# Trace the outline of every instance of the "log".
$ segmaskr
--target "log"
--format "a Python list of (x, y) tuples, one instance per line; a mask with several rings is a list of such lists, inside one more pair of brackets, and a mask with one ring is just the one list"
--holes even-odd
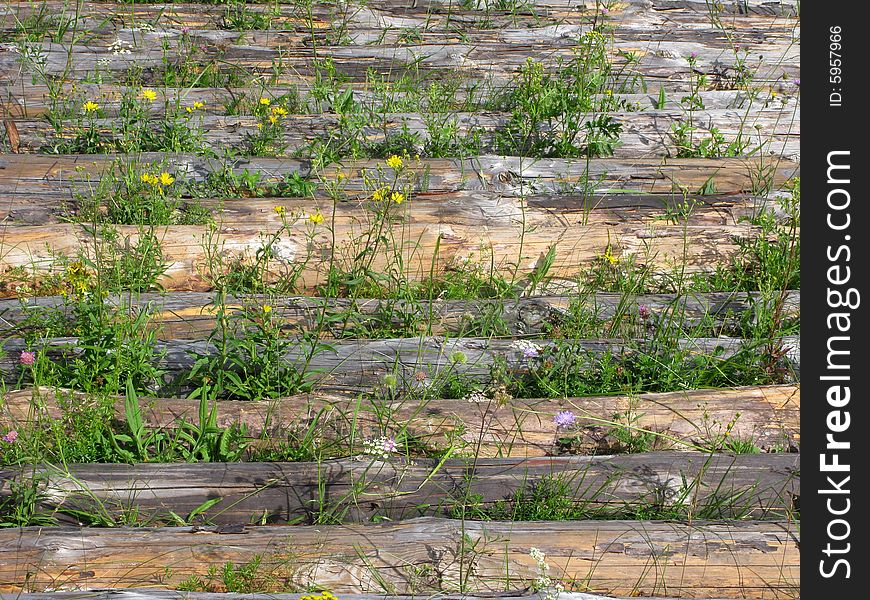
[[(133, 589), (116, 589), (92, 590), (77, 592), (60, 592), (0, 594), (0, 600), (237, 600), (241, 598), (245, 600), (299, 600), (303, 594), (277, 593), (262, 594), (254, 593), (241, 594), (235, 593), (177, 591), (157, 588), (135, 588)], [(510, 592), (488, 593), (484, 596), (477, 596), (468, 593), (458, 594), (439, 594), (435, 597), (441, 600), (546, 600), (546, 591), (521, 596)], [(616, 598), (612, 596), (603, 596), (581, 592), (563, 592), (558, 597), (562, 600), (678, 600), (674, 598), (666, 598), (659, 596), (654, 599), (649, 597)], [(377, 594), (342, 594), (342, 600), (418, 600), (418, 597)]]
[[(410, 171), (428, 176), (420, 181), (420, 191), (430, 192), (473, 191), (483, 190), (518, 196), (582, 191), (584, 182), (595, 182), (595, 189), (601, 191), (618, 189), (632, 193), (655, 193), (672, 194), (684, 187), (690, 194), (710, 184), (721, 194), (749, 192), (758, 186), (757, 173), (769, 170), (769, 183), (774, 190), (800, 173), (799, 165), (789, 160), (749, 159), (640, 159), (632, 160), (601, 158), (588, 161), (584, 159), (540, 159), (486, 155), (467, 159), (430, 159), (410, 163)], [(96, 179), (101, 171), (111, 166), (114, 157), (101, 155), (25, 156), (0, 154), (0, 194), (6, 197), (88, 189), (86, 178)], [(276, 182), (293, 173), (316, 178), (308, 161), (293, 159), (258, 158), (251, 157), (226, 161), (180, 154), (142, 153), (136, 157), (142, 164), (167, 162), (166, 167), (179, 177), (200, 181), (210, 172), (221, 172), (226, 166), (237, 176), (245, 171), (262, 173), (262, 183)], [(339, 171), (346, 175), (345, 185), (349, 192), (364, 190), (363, 181), (356, 175), (374, 170), (384, 161), (347, 161), (319, 175), (327, 181), (333, 181)]]
[[(711, 128), (719, 131), (726, 144), (742, 139), (749, 144), (744, 157), (760, 153), (799, 161), (800, 110), (794, 103), (782, 105), (777, 100), (775, 105), (754, 110), (703, 110), (694, 112), (690, 120), (696, 130), (693, 135), (698, 142), (709, 136)], [(623, 128), (613, 153), (616, 158), (647, 158), (655, 156), (677, 156), (679, 150), (674, 139), (673, 126), (690, 122), (687, 112), (678, 110), (664, 111), (655, 110), (642, 112), (613, 112), (607, 114)], [(195, 122), (202, 132), (203, 149), (215, 153), (232, 147), (241, 152), (247, 151), (247, 138), (256, 135), (258, 119), (251, 116), (204, 116)], [(285, 127), (279, 142), (286, 146), (283, 155), (292, 156), (305, 151), (314, 141), (323, 139), (338, 127), (339, 116), (316, 114), (312, 115), (290, 115), (283, 120)], [(424, 145), (431, 137), (425, 118), (418, 114), (393, 113), (379, 116), (360, 132), (368, 144), (377, 144), (405, 130), (419, 137), (417, 152), (424, 153)], [(57, 144), (75, 136), (80, 125), (68, 122), (59, 134), (50, 123), (39, 120), (16, 120), (22, 152), (51, 152)], [(450, 118), (457, 126), (457, 140), (478, 132), (485, 152), (495, 150), (497, 132), (504, 131), (510, 120), (510, 115), (502, 113), (457, 113)], [(95, 122), (105, 141), (111, 141), (115, 120), (106, 119)], [(557, 137), (559, 128), (553, 127), (552, 131), (542, 127), (540, 135)], [(599, 114), (589, 113), (587, 121), (595, 120)], [(577, 145), (583, 145), (583, 135), (577, 138)]]
[[(649, 443), (653, 449), (691, 450), (696, 449), (718, 450), (727, 438), (752, 442), (763, 451), (798, 449), (800, 442), (800, 386), (791, 385), (753, 387), (559, 399), (512, 399), (504, 404), (472, 404), (458, 400), (428, 398), (421, 401), (381, 401), (367, 396), (359, 399), (336, 395), (308, 394), (268, 401), (216, 401), (216, 420), (222, 428), (240, 424), (256, 447), (270, 447), (269, 439), (285, 439), (289, 434), (298, 435), (312, 427), (313, 434), (327, 442), (350, 439), (351, 434), (368, 437), (405, 434), (427, 448), (444, 448), (453, 443), (473, 449), (480, 457), (533, 457), (563, 453), (560, 438), (572, 436), (558, 429), (553, 418), (558, 412), (569, 410), (577, 416), (572, 452), (611, 453), (626, 451), (624, 441), (616, 437), (616, 432), (651, 432)], [(20, 429), (65, 417), (61, 405), (86, 406), (95, 401), (80, 393), (39, 388), (6, 392), (0, 416)], [(198, 404), (183, 398), (139, 398), (142, 417), (146, 427), (172, 430), (184, 421), (198, 423)], [(124, 418), (124, 398), (117, 398), (114, 411), (119, 421)], [(387, 410), (393, 417), (386, 423), (381, 415)]]
[[(449, 374), (483, 383), (491, 381), (491, 367), (496, 357), (504, 357), (507, 369), (521, 373), (529, 369), (529, 359), (507, 339), (465, 338), (452, 339), (422, 336), (417, 338), (335, 341), (326, 349), (309, 357), (309, 349), (302, 344), (295, 345), (287, 351), (283, 359), (288, 367), (304, 371), (318, 391), (364, 392), (383, 385), (384, 375), (395, 374), (399, 388), (406, 390), (420, 387), (419, 373), (425, 373), (424, 381), (437, 380)], [(206, 341), (172, 340), (155, 344), (156, 364), (164, 373), (163, 381), (154, 383), (157, 392), (190, 391), (190, 383), (184, 380), (198, 356), (208, 356), (216, 351), (213, 343)], [(679, 348), (692, 356), (701, 356), (716, 364), (752, 347), (741, 338), (686, 338), (678, 341)], [(644, 351), (623, 340), (602, 339), (598, 340), (571, 340), (573, 353), (588, 361), (609, 352), (616, 358)], [(29, 347), (21, 339), (10, 339), (5, 342), (6, 354), (0, 358), (0, 371), (7, 383), (18, 382), (21, 375), (18, 354)], [(72, 358), (78, 351), (75, 338), (48, 338), (36, 350), (48, 352), (52, 360), (58, 360), (62, 354)], [(786, 336), (780, 339), (783, 350), (783, 369), (799, 375), (800, 363), (799, 337)], [(548, 340), (536, 340), (545, 352), (554, 343)], [(455, 362), (452, 358), (459, 352), (464, 356), (464, 361)]]
[[(700, 293), (683, 296), (671, 294), (626, 295), (601, 292), (587, 295), (561, 296), (539, 296), (493, 300), (424, 300), (412, 303), (401, 300), (355, 299), (254, 295), (231, 296), (226, 299), (225, 309), (229, 315), (241, 316), (266, 304), (272, 307), (272, 315), (288, 333), (320, 330), (327, 337), (371, 337), (365, 327), (388, 320), (396, 329), (416, 322), (416, 333), (466, 335), (481, 328), (480, 319), (499, 319), (508, 335), (545, 335), (559, 329), (569, 320), (571, 306), (580, 306), (604, 328), (614, 319), (634, 324), (638, 318), (638, 307), (645, 306), (649, 312), (648, 321), (652, 326), (663, 319), (677, 317), (686, 329), (702, 325), (736, 334), (747, 312), (764, 300), (759, 293), (727, 292)], [(216, 325), (214, 293), (177, 292), (170, 294), (135, 294), (106, 298), (109, 306), (148, 312), (160, 339), (200, 339), (209, 335)], [(0, 332), (15, 335), (38, 326), (45, 319), (52, 317), (72, 318), (72, 304), (61, 296), (14, 299), (0, 299)], [(783, 298), (783, 318), (799, 317), (800, 291), (788, 291)], [(336, 320), (343, 315), (347, 316), (346, 322)]]
[[(364, 455), (315, 463), (217, 463), (30, 465), (0, 469), (0, 497), (13, 495), (12, 485), (37, 485), (38, 509), (53, 514), (60, 522), (78, 524), (82, 513), (99, 515), (102, 522), (125, 523), (125, 515), (136, 514), (136, 525), (177, 524), (173, 516), (197, 515), (188, 524), (265, 524), (394, 521), (420, 516), (455, 516), (466, 514), (474, 520), (477, 510), (487, 510), (507, 500), (506, 511), (524, 515), (515, 498), (529, 498), (535, 489), (548, 490), (550, 507), (565, 501), (575, 512), (567, 519), (622, 518), (640, 511), (685, 512), (687, 518), (731, 518), (788, 519), (800, 494), (800, 457), (796, 454), (736, 455), (658, 452), (635, 455), (522, 459), (385, 460)], [(197, 514), (198, 509), (215, 498), (220, 501)]]
[[(142, 107), (151, 118), (165, 116), (167, 101), (172, 107), (177, 100), (185, 106), (197, 101), (204, 104), (199, 113), (208, 115), (226, 116), (227, 105), (240, 99), (255, 102), (266, 93), (273, 98), (296, 94), (312, 113), (318, 107), (327, 114), (334, 109), (328, 100), (314, 99), (310, 85), (301, 84), (297, 86), (270, 86), (267, 91), (262, 87), (234, 88), (184, 88), (162, 87), (155, 89), (157, 100)], [(0, 113), (18, 119), (36, 119), (48, 113), (52, 105), (49, 88), (26, 77), (8, 85), (10, 97), (0, 97)], [(759, 100), (754, 95), (741, 90), (701, 90), (696, 94), (707, 110), (724, 110), (747, 109)], [(121, 94), (127, 89), (138, 90), (107, 83), (100, 84), (78, 83), (77, 88), (82, 97), (96, 99), (107, 118), (119, 116)], [(681, 110), (682, 93), (665, 94), (665, 104), (659, 107), (660, 97), (657, 93), (614, 93), (612, 97), (622, 105), (636, 107), (638, 111), (662, 110), (672, 111)], [(365, 85), (348, 83), (345, 87), (353, 88), (355, 102), (372, 111), (384, 111), (383, 97)], [(470, 85), (458, 87), (451, 108), (461, 108), (469, 102), (483, 102), (501, 90), (479, 90)], [(797, 86), (792, 82), (783, 81), (773, 89), (790, 103), (797, 92)], [(410, 95), (403, 90), (391, 91), (390, 98), (400, 102)], [(596, 95), (598, 101), (603, 97)]]
[(402, 594), (458, 590), (460, 582), (480, 590), (517, 590), (526, 588), (539, 572), (528, 551), (533, 545), (545, 553), (554, 578), (578, 582), (591, 592), (620, 595), (668, 593), (686, 597), (717, 596), (740, 598), (791, 598), (797, 594), (799, 579), (798, 528), (791, 522), (698, 522), (691, 524), (639, 521), (542, 522), (522, 525), (508, 522), (464, 522), (424, 517), (390, 524), (246, 527), (242, 528), (129, 528), (107, 529), (67, 527), (7, 529), (0, 531), (0, 587), (4, 592), (151, 586), (170, 587), (194, 575), (204, 576), (209, 566), (245, 563), (260, 555), (262, 572), (291, 587), (323, 586), (337, 594), (364, 592)]

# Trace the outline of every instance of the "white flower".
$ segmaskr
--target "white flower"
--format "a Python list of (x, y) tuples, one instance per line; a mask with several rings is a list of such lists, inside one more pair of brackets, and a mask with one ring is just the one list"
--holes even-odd
[(480, 392), (476, 391), (470, 393), (463, 397), (463, 400), (469, 403), (480, 404), (489, 401), (489, 398), (484, 394)]
[(122, 55), (131, 54), (133, 45), (118, 38), (108, 48), (111, 53), (115, 56)]
[(529, 340), (516, 340), (510, 344), (510, 348), (521, 353), (525, 359), (536, 358), (540, 356), (543, 350), (541, 346)]

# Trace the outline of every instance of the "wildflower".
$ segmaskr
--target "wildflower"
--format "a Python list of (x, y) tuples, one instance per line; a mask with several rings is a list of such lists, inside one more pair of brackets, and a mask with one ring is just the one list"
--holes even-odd
[(278, 117), (274, 115), (270, 115), (268, 119), (271, 125), (272, 124), (273, 125), (277, 123), (278, 119)]
[(155, 90), (147, 88), (141, 90), (141, 97), (151, 102), (155, 101), (157, 97), (157, 94)]
[(262, 130), (263, 126), (263, 124), (261, 123), (257, 123), (256, 126), (258, 130)]
[(285, 206), (280, 205), (276, 205), (273, 209), (276, 214), (280, 216), (282, 216), (286, 213), (286, 209)]
[(271, 102), (268, 98), (262, 97), (259, 100), (259, 104), (263, 106), (268, 106), (272, 103)]
[(384, 385), (389, 388), (395, 388), (398, 384), (398, 379), (395, 374), (386, 374), (383, 379)]
[(193, 113), (194, 109), (192, 107), (188, 106), (189, 107), (185, 107), (185, 111), (189, 114)]
[(391, 155), (386, 161), (387, 166), (395, 170), (401, 168), (403, 165), (403, 161), (400, 157), (396, 155)]
[(159, 183), (164, 186), (168, 186), (172, 184), (175, 180), (173, 176), (166, 172), (162, 172), (159, 178)]
[(324, 220), (324, 216), (319, 212), (317, 212), (309, 216), (309, 221), (315, 225), (321, 224)]
[(205, 107), (205, 103), (201, 101), (194, 101), (193, 106), (194, 110), (198, 110), (203, 108)]
[(10, 443), (10, 444), (15, 443), (18, 437), (18, 432), (15, 430), (11, 430), (0, 438), (3, 442)]
[(566, 428), (574, 425), (576, 421), (576, 417), (573, 412), (569, 411), (561, 411), (555, 415), (553, 419), (554, 422), (558, 428)]
[(372, 200), (376, 202), (381, 202), (384, 198), (384, 194), (382, 190), (378, 189), (373, 192), (372, 196)]
[(475, 391), (470, 393), (463, 397), (463, 400), (469, 403), (478, 404), (488, 402), (489, 398), (484, 394), (477, 391)]
[(132, 44), (124, 41), (118, 38), (110, 45), (108, 49), (112, 52), (112, 55), (116, 56), (120, 55), (131, 54)]
[(20, 355), (19, 361), (21, 365), (29, 366), (34, 364), (36, 357), (36, 353), (31, 351), (22, 351)]
[(800, 86), (800, 79), (798, 78), (793, 80), (794, 85), (799, 86)]
[(159, 178), (156, 175), (148, 173), (144, 173), (140, 176), (140, 180), (144, 183), (148, 184), (152, 186), (157, 186), (160, 182)]
[(618, 257), (614, 256), (610, 246), (608, 246), (604, 253), (603, 257), (610, 265), (614, 266), (618, 265), (620, 261)]
[(385, 459), (389, 458), (390, 454), (395, 453), (398, 449), (397, 444), (393, 438), (380, 437), (363, 441), (363, 453), (369, 455)]
[(516, 340), (509, 345), (511, 349), (521, 352), (524, 358), (529, 359), (534, 358), (538, 358), (543, 350), (541, 346), (529, 340)]
[(191, 28), (188, 26), (183, 26), (180, 31), (181, 31), (181, 33), (186, 35), (187, 34), (191, 31)]
[(283, 107), (279, 106), (274, 106), (276, 107), (272, 107), (271, 112), (275, 115), (279, 116), (280, 117), (287, 116), (289, 113), (287, 109)]
[(342, 182), (343, 180), (347, 178), (347, 176), (344, 172), (340, 171), (339, 170), (336, 174), (336, 178), (338, 182)]
[(271, 313), (272, 309), (272, 306), (268, 304), (266, 304), (262, 306), (262, 310), (264, 314), (268, 314)]
[(638, 305), (638, 314), (641, 319), (645, 321), (649, 318), (650, 314), (650, 309), (645, 305)]
[(400, 204), (405, 201), (405, 195), (399, 192), (393, 192), (391, 196), (391, 200), (396, 204)]
[(96, 102), (90, 101), (85, 102), (83, 106), (83, 110), (88, 114), (93, 113), (99, 110), (99, 106)]

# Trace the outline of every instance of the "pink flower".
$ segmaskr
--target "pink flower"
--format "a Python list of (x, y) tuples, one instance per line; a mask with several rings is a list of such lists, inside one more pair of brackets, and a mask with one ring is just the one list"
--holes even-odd
[(638, 313), (639, 317), (643, 320), (647, 320), (650, 316), (650, 312), (649, 308), (645, 305), (639, 305), (638, 308)]
[(18, 432), (15, 430), (11, 430), (0, 439), (4, 442), (12, 444), (17, 440), (18, 436)]
[(397, 444), (393, 438), (388, 438), (383, 440), (382, 447), (384, 452), (389, 453), (393, 453), (397, 451)]
[(36, 353), (31, 351), (22, 351), (20, 355), (20, 359), (19, 360), (21, 365), (29, 366), (34, 364), (36, 357)]

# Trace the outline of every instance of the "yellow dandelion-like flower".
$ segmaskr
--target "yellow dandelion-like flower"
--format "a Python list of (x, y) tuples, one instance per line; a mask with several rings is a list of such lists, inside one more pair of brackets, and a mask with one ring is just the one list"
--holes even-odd
[(324, 220), (324, 216), (319, 212), (317, 212), (309, 216), (309, 221), (315, 225), (322, 224)]
[(83, 110), (87, 113), (92, 113), (98, 111), (100, 107), (98, 104), (92, 101), (88, 101), (83, 104)]
[(152, 186), (157, 186), (160, 181), (156, 175), (148, 173), (141, 174), (140, 180), (144, 183), (148, 184)]
[(194, 110), (198, 110), (203, 108), (205, 107), (205, 103), (201, 101), (194, 101), (193, 106)]
[(608, 247), (605, 252), (603, 258), (609, 262), (609, 264), (614, 266), (619, 263), (619, 258), (613, 255), (610, 247)]
[(272, 306), (267, 304), (266, 304), (262, 306), (262, 309), (265, 314), (269, 314), (272, 310)]
[(264, 106), (268, 106), (272, 103), (271, 102), (268, 98), (262, 97), (259, 100), (259, 104)]
[(147, 88), (141, 90), (141, 97), (151, 102), (155, 101), (157, 97), (157, 94), (155, 90)]
[(387, 166), (393, 169), (400, 169), (403, 165), (403, 161), (400, 157), (396, 155), (391, 155), (386, 161)]
[(170, 174), (166, 172), (162, 172), (159, 177), (159, 181), (163, 186), (167, 186), (171, 185), (175, 181), (174, 177)]
[(286, 108), (279, 106), (274, 106), (271, 110), (272, 113), (279, 116), (286, 116), (290, 113), (289, 112)]
[(263, 124), (261, 123), (257, 123), (256, 126), (258, 130), (262, 130), (263, 126)]
[(378, 202), (380, 202), (384, 200), (384, 194), (382, 190), (378, 189), (373, 192), (372, 196), (372, 200)]
[(270, 114), (269, 119), (270, 124), (276, 124), (278, 120), (278, 117), (275, 115), (271, 115)]
[(274, 212), (280, 216), (283, 216), (286, 212), (286, 208), (283, 206), (279, 205), (274, 207)]
[(391, 196), (391, 200), (396, 204), (400, 204), (405, 201), (405, 195), (399, 192), (393, 192)]
[(336, 177), (337, 181), (341, 182), (345, 180), (348, 176), (343, 172), (340, 171), (336, 173)]

